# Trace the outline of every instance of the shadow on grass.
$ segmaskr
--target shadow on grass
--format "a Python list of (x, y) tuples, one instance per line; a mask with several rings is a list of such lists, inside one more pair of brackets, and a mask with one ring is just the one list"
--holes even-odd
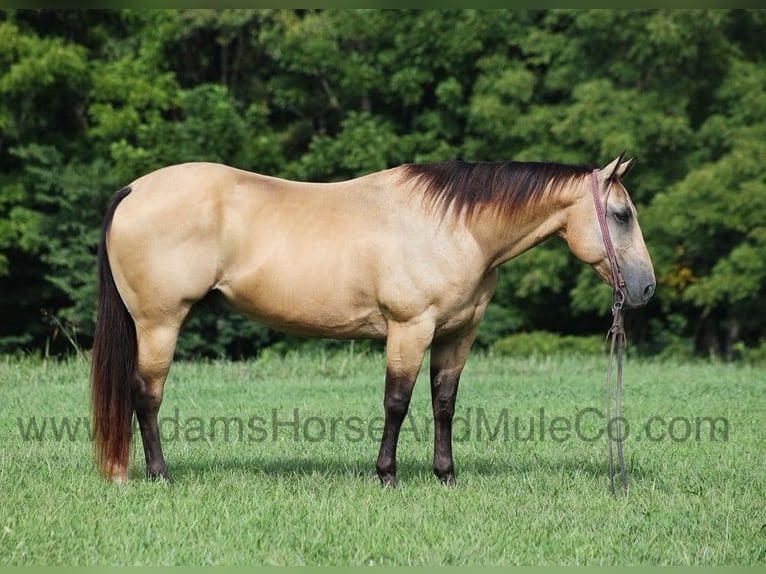
[[(299, 457), (224, 457), (213, 455), (195, 460), (185, 460), (171, 463), (170, 472), (172, 481), (182, 481), (192, 478), (213, 478), (223, 475), (264, 475), (272, 477), (324, 476), (338, 478), (344, 477), (349, 478), (358, 477), (377, 480), (374, 458), (328, 458), (315, 456)], [(458, 483), (462, 477), (523, 477), (527, 475), (566, 476), (584, 475), (597, 480), (606, 479), (608, 473), (606, 455), (603, 461), (584, 460), (563, 454), (549, 457), (536, 455), (519, 459), (498, 460), (493, 457), (474, 457), (465, 461), (456, 460)], [(399, 461), (398, 474), (400, 481), (431, 479), (436, 480), (433, 474), (430, 461), (417, 461), (404, 459)], [(626, 460), (629, 481), (651, 480), (656, 473)]]

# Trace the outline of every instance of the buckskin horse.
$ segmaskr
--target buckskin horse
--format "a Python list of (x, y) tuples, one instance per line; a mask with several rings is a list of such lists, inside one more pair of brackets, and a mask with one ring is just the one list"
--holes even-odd
[[(459, 378), (495, 286), (498, 266), (555, 234), (563, 238), (576, 258), (592, 266), (605, 283), (614, 283), (613, 259), (622, 273), (626, 306), (644, 306), (655, 290), (654, 271), (631, 200), (620, 179), (634, 162), (620, 156), (603, 168), (540, 162), (447, 162), (431, 164), (406, 164), (346, 181), (331, 183), (294, 182), (211, 163), (189, 163), (161, 168), (138, 179), (112, 196), (106, 212), (98, 251), (98, 312), (92, 355), (92, 415), (97, 466), (104, 477), (120, 482), (128, 479), (132, 416), (135, 412), (143, 442), (147, 478), (169, 477), (160, 442), (158, 415), (178, 333), (192, 306), (214, 290), (243, 315), (273, 328), (302, 336), (386, 339), (384, 426), (376, 468), (383, 485), (396, 485), (396, 452), (399, 433), (424, 356), (430, 347), (430, 379), (434, 424), (433, 472), (445, 483), (453, 484), (452, 424)], [(609, 258), (597, 215), (599, 209), (612, 240), (613, 257)]]

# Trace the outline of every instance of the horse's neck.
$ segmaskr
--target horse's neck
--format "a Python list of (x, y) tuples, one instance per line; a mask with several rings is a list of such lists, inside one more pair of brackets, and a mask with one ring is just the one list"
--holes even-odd
[(514, 214), (510, 217), (487, 210), (478, 215), (472, 223), (471, 232), (480, 244), (487, 258), (489, 268), (494, 268), (524, 252), (553, 235), (564, 233), (567, 221), (568, 209), (577, 199), (581, 193), (579, 186), (569, 186), (552, 195), (548, 195), (537, 204), (528, 206), (521, 212)]

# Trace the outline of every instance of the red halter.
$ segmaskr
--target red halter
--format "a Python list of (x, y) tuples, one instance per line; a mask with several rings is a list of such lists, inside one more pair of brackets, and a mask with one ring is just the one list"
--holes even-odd
[(606, 250), (607, 255), (610, 265), (613, 282), (614, 296), (614, 304), (621, 308), (625, 298), (624, 290), (625, 283), (620, 269), (617, 260), (611, 239), (606, 219), (606, 205), (601, 202), (599, 194), (598, 176), (599, 170), (595, 168), (592, 172), (592, 192), (597, 216)]

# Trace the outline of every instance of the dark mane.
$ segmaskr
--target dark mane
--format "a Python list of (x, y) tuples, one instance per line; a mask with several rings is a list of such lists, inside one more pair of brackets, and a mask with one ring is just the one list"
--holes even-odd
[(574, 178), (588, 174), (594, 168), (587, 166), (556, 163), (506, 161), (502, 162), (479, 162), (449, 161), (430, 164), (407, 164), (403, 166), (403, 179), (416, 179), (433, 208), (446, 212), (452, 207), (456, 216), (465, 215), (469, 217), (479, 208), (491, 208), (502, 214), (512, 215), (520, 209), (538, 203), (548, 189), (552, 194)]

